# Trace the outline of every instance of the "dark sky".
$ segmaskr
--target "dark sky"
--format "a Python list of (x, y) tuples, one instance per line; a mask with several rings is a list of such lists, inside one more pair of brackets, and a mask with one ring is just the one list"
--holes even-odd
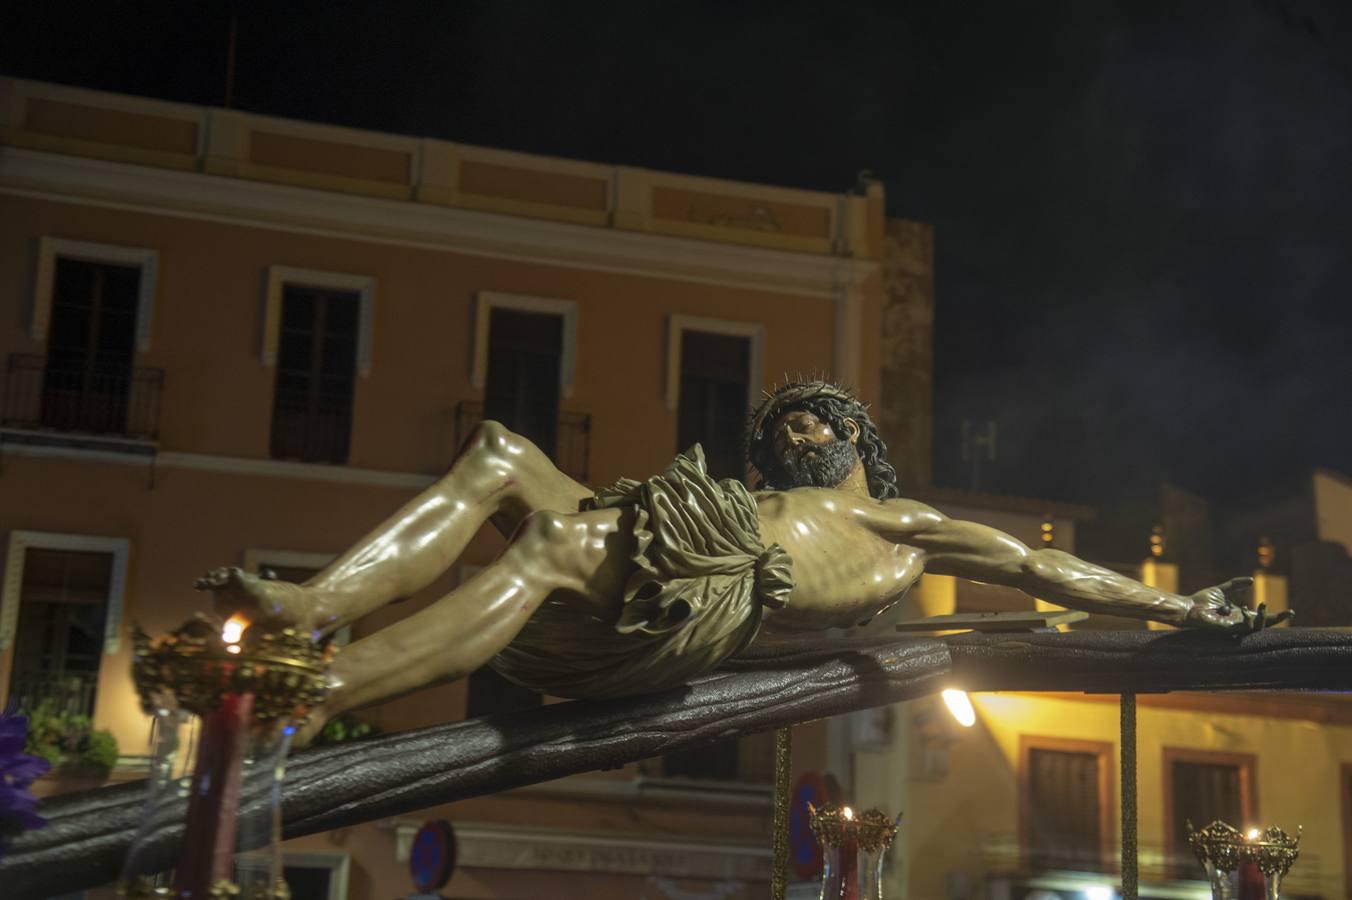
[[(1314, 464), (1352, 471), (1352, 258), (1352, 3), (1294, 0), (1151, 2), (831, 4), (652, 2), (346, 3), (241, 1), (236, 106), (267, 113), (576, 158), (835, 191), (848, 189), (865, 167), (885, 180), (891, 213), (933, 223), (937, 240), (936, 476), (950, 485), (968, 482), (957, 452), (961, 419), (999, 421), (999, 459), (982, 474), (985, 489), (1107, 504), (1171, 480), (1230, 509), (1296, 489)], [(222, 102), (229, 3), (70, 3), (10, 4), (0, 14), (0, 72), (198, 103)]]

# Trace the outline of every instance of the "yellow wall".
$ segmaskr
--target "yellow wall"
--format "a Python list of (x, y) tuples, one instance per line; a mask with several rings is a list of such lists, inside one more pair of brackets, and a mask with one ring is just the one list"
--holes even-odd
[[(1066, 738), (1112, 743), (1113, 820), (1120, 814), (1119, 706), (1114, 700), (1046, 698), (1028, 694), (974, 694), (978, 723), (969, 730), (951, 726), (947, 776), (927, 779), (921, 770), (922, 714), (948, 715), (931, 699), (894, 708), (908, 724), (904, 739), (910, 752), (886, 759), (887, 779), (908, 772), (899, 859), (906, 863), (893, 868), (893, 888), (897, 895), (923, 900), (944, 898), (946, 873), (966, 871), (979, 883), (987, 872), (1017, 868), (1020, 744), (1023, 736)], [(1162, 774), (1164, 747), (1256, 755), (1257, 821), (1236, 826), (1277, 824), (1292, 832), (1303, 824), (1302, 857), (1291, 874), (1291, 888), (1328, 897), (1342, 896), (1344, 823), (1338, 789), (1340, 765), (1352, 763), (1352, 724), (1324, 724), (1301, 719), (1153, 707), (1144, 703), (1138, 710), (1138, 811), (1143, 883), (1162, 881), (1165, 814)], [(1205, 705), (1207, 695), (1186, 695)], [(1272, 702), (1271, 698), (1255, 697), (1254, 704)], [(1336, 708), (1345, 708), (1338, 700), (1328, 700)], [(1113, 847), (1119, 847), (1115, 824)]]

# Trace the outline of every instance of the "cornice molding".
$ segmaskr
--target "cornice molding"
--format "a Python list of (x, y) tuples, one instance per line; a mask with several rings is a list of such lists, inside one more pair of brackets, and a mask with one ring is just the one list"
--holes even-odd
[(879, 268), (878, 262), (761, 248), (508, 216), (411, 201), (388, 200), (193, 172), (176, 171), (5, 146), (0, 148), (0, 193), (175, 216), (291, 232), (534, 263), (832, 299), (843, 290), (864, 284)]
[(154, 464), (157, 468), (194, 470), (239, 475), (271, 477), (293, 480), (365, 485), (379, 487), (419, 490), (435, 483), (437, 476), (416, 473), (367, 469), (344, 466), (168, 451), (153, 456), (112, 450), (53, 445), (6, 443), (3, 448), (3, 455), (43, 458), (88, 463), (92, 462), (144, 466)]
[[(731, 838), (704, 839), (691, 835), (656, 835), (472, 823), (456, 824), (459, 867), (467, 868), (572, 871), (645, 876), (734, 879), (759, 882), (769, 879), (770, 849), (761, 844), (743, 843)], [(395, 825), (397, 862), (407, 860), (417, 826), (410, 822), (397, 821)]]

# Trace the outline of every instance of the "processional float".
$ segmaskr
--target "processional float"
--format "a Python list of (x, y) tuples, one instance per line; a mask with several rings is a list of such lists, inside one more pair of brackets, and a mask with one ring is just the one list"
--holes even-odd
[[(1127, 694), (1178, 691), (1352, 691), (1352, 633), (1314, 629), (1277, 629), (1237, 639), (1181, 632), (1079, 632), (1017, 636), (973, 634), (837, 644), (814, 642), (764, 648), (682, 688), (645, 696), (552, 704), (541, 709), (486, 717), (343, 745), (299, 751), (291, 756), (279, 794), (283, 840), (415, 812), (427, 807), (622, 764), (706, 743), (726, 734), (752, 734), (835, 715), (925, 697), (955, 685), (968, 690), (1067, 691)], [(173, 869), (183, 844), (187, 803), (177, 799), (152, 826), (140, 830), (147, 785), (133, 782), (53, 798), (43, 809), (49, 825), (16, 838), (0, 865), (0, 881), (18, 897), (54, 896), (117, 881), (135, 837), (140, 857), (148, 866)], [(246, 783), (240, 797), (241, 819), (271, 808), (271, 795)]]
[[(590, 770), (608, 768), (731, 735), (778, 729), (772, 893), (784, 896), (790, 725), (949, 690), (1099, 691), (1122, 695), (1122, 895), (1135, 898), (1135, 694), (1171, 690), (1346, 690), (1352, 686), (1352, 637), (1313, 630), (1262, 630), (1270, 619), (1236, 601), (1245, 578), (1186, 597), (1159, 591), (1051, 548), (1034, 551), (990, 528), (956, 521), (898, 495), (894, 471), (863, 404), (826, 382), (798, 382), (771, 393), (750, 422), (750, 460), (773, 492), (752, 495), (739, 481), (710, 479), (698, 446), (645, 483), (625, 479), (594, 492), (563, 476), (531, 442), (487, 422), (466, 444), (448, 474), (305, 585), (272, 584), (236, 569), (214, 570), (198, 583), (238, 617), (194, 620), (170, 636), (139, 642), (134, 668), (145, 708), (156, 718), (156, 759), (150, 781), (63, 797), (50, 803), (48, 827), (19, 837), (0, 866), (0, 881), (26, 896), (50, 896), (121, 879), (133, 898), (230, 898), (246, 888), (261, 900), (282, 899), (277, 841)], [(856, 641), (784, 636), (867, 620), (895, 602), (929, 567), (1019, 588), (1056, 603), (1203, 629), (1199, 632), (982, 633)], [(331, 748), (286, 755), (289, 738), (334, 714), (473, 670), (487, 662), (522, 685), (578, 700)], [(432, 583), (487, 520), (515, 537), (501, 557), (443, 599), (356, 642), (330, 662), (321, 643), (335, 628)], [(869, 847), (866, 861), (838, 858), (835, 897), (855, 900), (895, 830), (887, 815), (822, 811), (817, 832), (837, 851)], [(1271, 893), (1281, 835), (1267, 834), (1232, 852), (1214, 829), (1196, 846), (1217, 873), (1233, 858), (1258, 865)], [(234, 853), (267, 846), (253, 886), (231, 881)], [(179, 749), (189, 719), (198, 724), (190, 761)]]

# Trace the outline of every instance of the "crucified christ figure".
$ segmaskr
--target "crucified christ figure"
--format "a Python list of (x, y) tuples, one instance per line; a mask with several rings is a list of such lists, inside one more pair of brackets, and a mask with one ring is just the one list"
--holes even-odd
[(1265, 610), (1249, 610), (1239, 600), (1251, 580), (1238, 578), (1187, 597), (1161, 591), (1054, 549), (1031, 549), (1007, 534), (976, 523), (954, 520), (919, 502), (898, 497), (895, 472), (865, 407), (845, 390), (821, 381), (789, 384), (769, 396), (750, 420), (748, 449), (764, 489), (751, 494), (739, 481), (709, 479), (698, 446), (682, 455), (661, 475), (593, 491), (561, 473), (535, 445), (495, 423), (484, 422), (461, 449), (450, 471), (305, 584), (268, 581), (235, 568), (213, 569), (196, 586), (214, 592), (218, 612), (300, 626), (320, 637), (426, 587), (453, 564), (479, 528), (488, 520), (511, 541), (498, 559), (432, 605), (348, 646), (333, 661), (331, 694), (306, 727), (309, 736), (331, 716), (468, 674), (486, 663), (516, 683), (559, 696), (590, 697), (654, 691), (684, 683), (745, 648), (758, 634), (814, 631), (860, 624), (894, 603), (927, 571), (1019, 588), (1031, 595), (1076, 609), (1227, 632), (1247, 632), (1265, 627)]

